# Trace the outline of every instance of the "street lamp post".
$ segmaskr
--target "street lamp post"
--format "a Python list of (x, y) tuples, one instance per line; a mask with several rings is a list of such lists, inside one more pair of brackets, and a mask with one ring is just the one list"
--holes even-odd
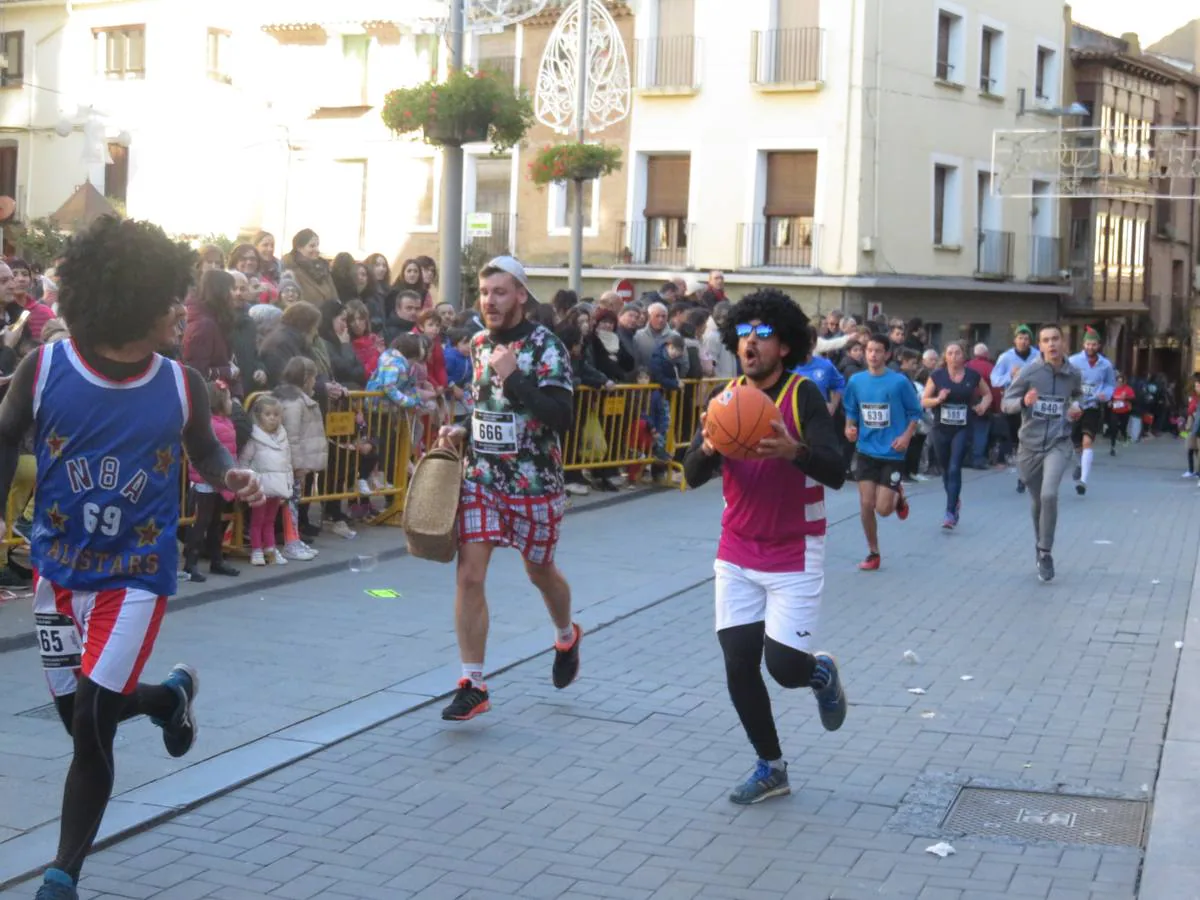
[[(440, 213), (441, 231), (439, 275), (441, 301), (452, 303), (457, 308), (462, 306), (462, 223), (464, 154), (461, 144), (447, 144), (443, 146)], [(464, 48), (464, 0), (450, 0), (449, 18), (447, 23), (448, 71), (452, 72), (462, 68)]]
[[(578, 32), (578, 59), (576, 93), (576, 123), (577, 139), (581, 144), (586, 138), (588, 87), (588, 39), (590, 7), (584, 4), (580, 17)], [(582, 293), (583, 222), (584, 180), (576, 179), (572, 182), (573, 198), (573, 209), (571, 235), (569, 287), (579, 297)]]

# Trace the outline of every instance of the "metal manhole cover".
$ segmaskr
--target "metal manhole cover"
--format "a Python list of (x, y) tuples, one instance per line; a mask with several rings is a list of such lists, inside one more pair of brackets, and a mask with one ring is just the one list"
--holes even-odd
[(973, 787), (963, 787), (942, 823), (944, 830), (956, 833), (983, 836), (991, 835), (1022, 839), (1078, 844), (1121, 845), (1143, 848), (1147, 811), (1146, 801)]

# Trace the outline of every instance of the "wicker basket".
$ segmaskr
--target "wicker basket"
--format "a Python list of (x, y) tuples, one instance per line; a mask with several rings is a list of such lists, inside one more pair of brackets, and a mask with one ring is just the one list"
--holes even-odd
[(463, 474), (461, 459), (455, 449), (437, 448), (427, 453), (417, 464), (409, 482), (402, 519), (409, 553), (417, 558), (440, 562), (452, 562), (456, 556), (458, 545), (457, 524), (458, 510)]

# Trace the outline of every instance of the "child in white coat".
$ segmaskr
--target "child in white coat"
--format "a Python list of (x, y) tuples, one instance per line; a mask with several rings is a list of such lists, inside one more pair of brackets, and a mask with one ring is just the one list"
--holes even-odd
[(264, 394), (257, 397), (251, 407), (250, 413), (254, 423), (250, 438), (240, 453), (240, 463), (257, 474), (266, 500), (262, 505), (251, 509), (250, 532), (251, 564), (257, 566), (266, 565), (268, 554), (276, 565), (286, 565), (287, 561), (276, 549), (275, 532), (276, 517), (282, 504), (292, 496), (294, 478), (289, 441), (286, 431), (282, 426), (282, 408), (279, 400), (272, 396)]

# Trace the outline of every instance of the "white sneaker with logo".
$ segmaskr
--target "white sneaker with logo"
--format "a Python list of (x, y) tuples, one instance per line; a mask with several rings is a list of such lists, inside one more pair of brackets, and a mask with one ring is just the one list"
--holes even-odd
[(277, 548), (270, 548), (268, 552), (271, 554), (273, 563), (278, 566), (283, 566), (287, 565), (287, 561), (282, 553)]
[(307, 561), (312, 559), (315, 554), (302, 542), (298, 540), (290, 542), (283, 547), (282, 556), (288, 560)]
[(337, 521), (331, 525), (330, 529), (332, 533), (348, 540), (356, 538), (358, 534), (344, 521)]
[(263, 551), (259, 549), (251, 551), (250, 562), (252, 566), (265, 566), (266, 564), (265, 557)]

